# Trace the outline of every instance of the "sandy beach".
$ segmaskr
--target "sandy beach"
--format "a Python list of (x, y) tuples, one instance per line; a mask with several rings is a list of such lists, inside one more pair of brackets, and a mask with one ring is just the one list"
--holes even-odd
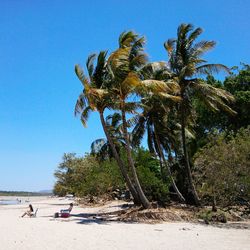
[(41, 198), (29, 198), (33, 205), (34, 209), (38, 208), (37, 218), (20, 217), (27, 208), (29, 204), (9, 205), (0, 205), (0, 249), (5, 250), (65, 250), (72, 249), (76, 250), (89, 249), (98, 249), (109, 250), (113, 249), (156, 250), (164, 249), (179, 250), (194, 250), (199, 249), (206, 250), (245, 250), (249, 249), (250, 243), (250, 229), (219, 228), (214, 226), (179, 222), (175, 223), (144, 224), (140, 223), (104, 222), (88, 215), (102, 212), (115, 211), (120, 209), (120, 202), (116, 201), (101, 207), (88, 207), (84, 208), (77, 206), (74, 207), (70, 218), (53, 218), (54, 213), (61, 209), (66, 208), (71, 201), (64, 199), (39, 197)]

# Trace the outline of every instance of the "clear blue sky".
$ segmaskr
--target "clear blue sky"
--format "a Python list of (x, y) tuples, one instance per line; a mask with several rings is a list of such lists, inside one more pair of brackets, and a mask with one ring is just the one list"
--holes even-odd
[(117, 45), (117, 38), (122, 31), (131, 29), (147, 37), (147, 51), (152, 61), (167, 59), (162, 43), (169, 38), (175, 37), (177, 27), (181, 22), (192, 23), (205, 29), (202, 39), (217, 40), (217, 48), (206, 57), (211, 62), (219, 62), (230, 66), (237, 65), (241, 62), (249, 63), (250, 49), (250, 23), (249, 19), (250, 7), (250, 0), (192, 0), (188, 1), (182, 0), (169, 1), (165, 0), (144, 0), (108, 1), (94, 0), (90, 1), (38, 0), (0, 0), (0, 190), (24, 190), (33, 191), (52, 188), (54, 181), (53, 173), (59, 163), (64, 152), (74, 152), (81, 154), (89, 151), (90, 143), (95, 139), (103, 137), (102, 129), (96, 115), (91, 116), (87, 129), (83, 128), (79, 120), (73, 116), (74, 105), (77, 97), (81, 90), (81, 85), (74, 73), (74, 64), (79, 63), (84, 64), (87, 57), (90, 53), (105, 49), (113, 50)]

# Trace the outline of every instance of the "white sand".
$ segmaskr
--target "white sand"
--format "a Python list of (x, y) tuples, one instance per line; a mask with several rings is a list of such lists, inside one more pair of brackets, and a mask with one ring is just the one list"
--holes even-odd
[(66, 219), (60, 218), (54, 219), (53, 214), (63, 208), (67, 208), (71, 201), (67, 200), (60, 200), (55, 198), (51, 198), (46, 200), (35, 199), (32, 203), (35, 209), (39, 208), (38, 213), (36, 218), (20, 218), (20, 217), (29, 204), (0, 206), (0, 250), (48, 250), (86, 250), (90, 249), (115, 250), (122, 249), (145, 250), (153, 249), (158, 250), (190, 250), (246, 250), (250, 249), (250, 230), (244, 229), (230, 229), (187, 223), (178, 223), (146, 224), (106, 222), (76, 216), (77, 214), (103, 212), (118, 209), (119, 202), (115, 202), (108, 206), (91, 208), (86, 208), (74, 207), (71, 217)]

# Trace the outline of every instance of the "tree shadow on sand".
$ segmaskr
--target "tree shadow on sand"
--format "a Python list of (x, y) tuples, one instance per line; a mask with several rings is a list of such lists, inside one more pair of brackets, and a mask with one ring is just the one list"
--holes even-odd
[(78, 224), (90, 224), (94, 223), (99, 224), (104, 224), (108, 225), (110, 221), (111, 222), (120, 222), (119, 220), (119, 216), (122, 214), (126, 213), (126, 210), (121, 210), (117, 211), (108, 212), (98, 213), (87, 213), (71, 214), (71, 221), (73, 220), (77, 221)]

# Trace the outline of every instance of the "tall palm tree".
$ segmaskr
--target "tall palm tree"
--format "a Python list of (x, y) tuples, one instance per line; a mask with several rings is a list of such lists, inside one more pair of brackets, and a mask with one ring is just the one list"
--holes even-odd
[[(154, 93), (147, 91), (142, 93), (141, 105), (143, 110), (141, 114), (137, 115), (137, 123), (132, 132), (133, 138), (133, 143), (137, 146), (139, 145), (146, 131), (147, 133), (148, 146), (151, 153), (155, 155), (160, 159), (160, 163), (162, 178), (165, 179), (167, 169), (167, 174), (180, 201), (184, 202), (185, 200), (178, 188), (172, 175), (170, 167), (170, 163), (166, 161), (164, 151), (168, 153), (169, 159), (171, 155), (171, 148), (173, 148), (175, 143), (175, 138), (174, 131), (168, 127), (168, 118), (169, 112), (174, 103), (178, 102), (182, 99), (176, 95), (179, 91), (179, 86), (172, 83), (164, 83), (167, 91), (164, 96), (159, 92), (154, 91)], [(143, 82), (151, 80), (161, 81), (171, 77), (171, 75), (165, 62), (154, 62), (146, 64), (140, 71), (140, 76)]]
[(129, 176), (124, 163), (119, 156), (115, 146), (114, 142), (104, 118), (104, 113), (105, 109), (111, 105), (111, 101), (110, 95), (106, 89), (104, 89), (104, 85), (109, 81), (109, 74), (107, 68), (106, 59), (107, 51), (103, 51), (98, 54), (96, 66), (94, 62), (96, 58), (95, 54), (89, 56), (87, 60), (86, 66), (88, 71), (88, 77), (84, 75), (82, 68), (78, 65), (75, 66), (75, 71), (77, 76), (83, 85), (84, 88), (82, 93), (80, 94), (75, 107), (75, 115), (80, 114), (82, 123), (86, 127), (89, 114), (92, 111), (97, 111), (99, 114), (101, 122), (103, 129), (118, 165), (129, 189), (133, 197), (135, 204), (141, 205), (141, 202), (136, 190)]
[(128, 162), (131, 172), (135, 186), (136, 190), (144, 208), (148, 208), (150, 204), (141, 187), (136, 171), (132, 155), (129, 135), (128, 130), (129, 125), (126, 118), (126, 114), (129, 110), (134, 111), (137, 107), (139, 103), (128, 101), (129, 96), (134, 93), (137, 87), (141, 85), (141, 82), (136, 71), (146, 63), (147, 59), (146, 55), (143, 51), (143, 46), (145, 41), (144, 37), (138, 37), (138, 35), (131, 31), (128, 32), (124, 32), (120, 35), (119, 40), (119, 48), (111, 54), (108, 61), (112, 74), (111, 86), (110, 84), (109, 89), (113, 96), (113, 99), (116, 100), (118, 107), (121, 112), (123, 133), (124, 139), (126, 143), (125, 147), (127, 155)]
[[(140, 106), (140, 102), (131, 101), (134, 94), (137, 95), (147, 92), (161, 96), (174, 98), (178, 98), (180, 97), (175, 97), (168, 94), (169, 87), (164, 81), (153, 79), (146, 78), (148, 77), (141, 78), (141, 73), (140, 71), (147, 61), (147, 57), (144, 51), (144, 47), (145, 39), (130, 31), (121, 34), (119, 38), (119, 48), (112, 53), (108, 60), (109, 65), (112, 77), (111, 84), (108, 88), (118, 103), (116, 103), (116, 107), (118, 106), (122, 116), (123, 133), (126, 144), (126, 149), (128, 161), (136, 188), (145, 208), (149, 207), (149, 203), (141, 187), (138, 179), (131, 152), (131, 145), (128, 132), (128, 123), (126, 117), (126, 113), (130, 111), (135, 113), (137, 108)], [(173, 81), (172, 86), (176, 86)]]
[(191, 117), (192, 106), (191, 102), (191, 98), (195, 95), (210, 108), (215, 111), (222, 109), (233, 114), (234, 112), (227, 104), (235, 100), (233, 96), (227, 92), (221, 89), (213, 87), (207, 84), (204, 84), (202, 80), (196, 76), (209, 73), (209, 74), (223, 70), (229, 73), (229, 69), (225, 65), (219, 64), (209, 64), (201, 57), (215, 46), (215, 41), (207, 41), (203, 40), (198, 42), (195, 41), (199, 36), (203, 32), (201, 28), (195, 28), (190, 24), (182, 24), (178, 27), (177, 34), (177, 38), (168, 40), (163, 44), (168, 53), (169, 61), (169, 67), (172, 74), (172, 78), (180, 87), (180, 96), (182, 100), (178, 105), (178, 110), (180, 118), (182, 137), (182, 143), (185, 166), (189, 186), (189, 190), (192, 196), (193, 202), (195, 205), (199, 205), (199, 199), (193, 182), (187, 148), (185, 128), (188, 126), (188, 122)]
[(163, 103), (154, 97), (155, 101), (150, 100), (150, 103), (144, 104), (144, 108), (143, 112), (140, 116), (136, 125), (133, 131), (133, 135), (134, 143), (138, 145), (144, 134), (147, 130), (147, 138), (149, 150), (150, 152), (158, 157), (160, 161), (161, 170), (162, 178), (165, 179), (166, 173), (170, 179), (172, 186), (176, 193), (180, 201), (185, 202), (185, 199), (179, 190), (174, 180), (170, 166), (170, 162), (167, 162), (165, 155), (165, 151), (168, 155), (168, 161), (170, 158), (172, 153), (172, 149), (175, 144), (175, 138), (174, 131), (168, 127), (168, 121), (167, 123), (168, 116), (168, 112), (165, 110), (170, 107), (163, 107)]

